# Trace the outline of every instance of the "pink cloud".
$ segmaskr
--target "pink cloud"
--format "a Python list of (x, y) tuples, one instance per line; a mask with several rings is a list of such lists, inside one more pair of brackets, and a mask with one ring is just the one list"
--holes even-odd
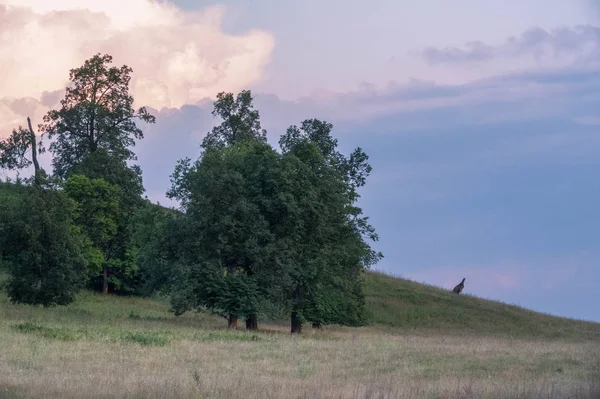
[(40, 108), (47, 108), (49, 99), (44, 93), (64, 89), (68, 79), (69, 70), (81, 64), (97, 52), (113, 54), (115, 65), (127, 64), (134, 69), (131, 88), (137, 104), (155, 108), (174, 107), (195, 103), (204, 98), (213, 98), (220, 91), (239, 91), (262, 79), (274, 47), (274, 38), (267, 32), (254, 30), (238, 35), (227, 34), (220, 28), (225, 9), (219, 6), (205, 8), (202, 12), (186, 12), (167, 1), (129, 0), (125, 9), (121, 0), (0, 0), (0, 93), (1, 137), (6, 136), (6, 124), (16, 128), (15, 123), (22, 123), (22, 106), (17, 109), (7, 104), (18, 98), (31, 98), (37, 101)]

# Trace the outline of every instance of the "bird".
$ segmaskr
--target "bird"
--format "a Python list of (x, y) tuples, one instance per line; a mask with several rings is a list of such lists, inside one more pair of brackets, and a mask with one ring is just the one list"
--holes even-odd
[(457, 285), (456, 285), (452, 291), (453, 293), (460, 294), (464, 288), (464, 283), (466, 278), (463, 278), (461, 282)]

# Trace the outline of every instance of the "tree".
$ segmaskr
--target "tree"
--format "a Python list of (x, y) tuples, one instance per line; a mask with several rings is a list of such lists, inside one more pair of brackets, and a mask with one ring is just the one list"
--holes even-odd
[(137, 159), (130, 148), (135, 145), (135, 139), (143, 139), (143, 134), (135, 121), (139, 119), (147, 123), (155, 123), (155, 117), (149, 114), (144, 106), (135, 111), (133, 107), (134, 98), (129, 94), (130, 75), (133, 69), (125, 65), (119, 68), (110, 66), (113, 58), (109, 55), (97, 54), (85, 61), (83, 66), (70, 70), (70, 84), (66, 89), (66, 96), (61, 102), (61, 109), (49, 111), (40, 127), (47, 134), (49, 139), (55, 139), (49, 147), (53, 155), (54, 174), (66, 179), (72, 170), (88, 154), (103, 148), (116, 159), (124, 161)]
[[(73, 301), (75, 293), (80, 289), (86, 272), (89, 243), (73, 223), (72, 217), (73, 203), (62, 193), (52, 188), (46, 175), (37, 160), (37, 140), (28, 117), (28, 131), (21, 127), (15, 129), (7, 139), (0, 141), (0, 167), (12, 170), (17, 170), (34, 165), (33, 186), (19, 186), (19, 195), (11, 198), (1, 207), (0, 228), (0, 257), (7, 262), (10, 276), (6, 286), (11, 301), (26, 304), (41, 304), (45, 306), (65, 305)], [(26, 157), (31, 150), (31, 160)]]
[(110, 245), (117, 233), (118, 223), (120, 190), (119, 186), (110, 184), (103, 179), (90, 179), (84, 175), (72, 175), (64, 184), (64, 191), (75, 203), (74, 221), (87, 236), (100, 256), (95, 257), (103, 273), (103, 294), (108, 295), (108, 269), (111, 258)]
[(212, 115), (221, 117), (223, 121), (220, 125), (213, 128), (204, 139), (201, 146), (204, 150), (217, 149), (238, 142), (249, 140), (256, 140), (262, 142), (266, 142), (266, 130), (261, 128), (259, 112), (253, 108), (253, 98), (250, 90), (244, 90), (234, 98), (233, 94), (222, 92), (217, 95), (217, 99), (214, 104)]
[(16, 215), (16, 211), (20, 205), (22, 199), (26, 194), (26, 187), (19, 182), (10, 182), (7, 178), (7, 182), (0, 182), (0, 271), (8, 266), (6, 260), (3, 261), (3, 252), (7, 252), (8, 246), (6, 242), (9, 237), (9, 231)]
[[(266, 132), (261, 126), (259, 112), (254, 109), (252, 96), (250, 91), (244, 90), (234, 97), (232, 93), (219, 93), (212, 112), (213, 116), (218, 116), (223, 120), (220, 125), (215, 127), (207, 135), (201, 145), (204, 151), (203, 157), (207, 156), (212, 151), (218, 151), (246, 143), (266, 143)], [(186, 208), (193, 195), (190, 185), (192, 180), (190, 171), (194, 168), (188, 158), (179, 162), (173, 175), (173, 186), (169, 195), (179, 200), (182, 206)], [(246, 327), (250, 329), (257, 329), (257, 313), (247, 314)], [(237, 321), (232, 321), (231, 317), (236, 317), (237, 313), (244, 313), (240, 311), (234, 311), (229, 315), (230, 319), (229, 324), (237, 326)], [(253, 272), (249, 266), (244, 269), (238, 269), (238, 273), (245, 273), (249, 277)], [(233, 299), (229, 299), (227, 307), (233, 309)], [(238, 163), (238, 170), (245, 167)], [(246, 281), (240, 277), (239, 281)], [(247, 292), (240, 290), (247, 294), (253, 290)], [(230, 290), (235, 290), (233, 285)]]
[(348, 200), (352, 205), (360, 197), (357, 192), (357, 189), (364, 186), (372, 168), (368, 162), (368, 156), (360, 147), (356, 148), (347, 158), (337, 150), (338, 141), (330, 135), (334, 125), (330, 123), (316, 119), (307, 119), (302, 122), (300, 129), (295, 125), (290, 126), (284, 135), (282, 135), (279, 141), (280, 146), (284, 154), (292, 152), (295, 146), (305, 141), (310, 143), (314, 143), (321, 153), (327, 165), (337, 172), (347, 185), (346, 188)]
[(146, 201), (144, 205), (137, 208), (134, 214), (130, 219), (129, 230), (131, 240), (128, 250), (135, 263), (139, 268), (139, 284), (137, 293), (147, 296), (157, 293), (168, 293), (172, 286), (177, 280), (172, 263), (173, 260), (177, 259), (183, 248), (182, 243), (186, 243), (186, 234), (183, 222), (183, 214), (173, 209), (163, 207)]
[(192, 165), (186, 160), (182, 161), (173, 176), (173, 186), (168, 196), (179, 199), (185, 212), (187, 239), (182, 243), (184, 254), (179, 259), (183, 276), (173, 298), (173, 306), (177, 314), (193, 309), (206, 308), (227, 318), (229, 328), (237, 328), (238, 317), (247, 317), (247, 327), (256, 329), (259, 298), (267, 294), (267, 288), (262, 277), (272, 249), (273, 239), (268, 213), (273, 199), (277, 193), (279, 156), (268, 144), (253, 140), (235, 142), (225, 147), (215, 148), (204, 154), (201, 159)]
[(365, 240), (377, 241), (378, 237), (359, 207), (355, 203), (359, 197), (357, 188), (363, 186), (371, 169), (366, 155), (359, 147), (347, 158), (337, 151), (337, 141), (331, 137), (332, 124), (313, 119), (304, 121), (301, 128), (292, 125), (281, 138), (280, 143), (283, 152), (285, 191), (288, 205), (285, 217), (281, 218), (284, 228), (280, 234), (286, 240), (279, 240), (280, 263), (284, 265), (291, 277), (286, 296), (291, 310), (291, 332), (301, 332), (302, 323), (309, 320), (318, 325), (332, 323), (358, 325), (364, 322), (364, 298), (361, 285), (362, 271), (378, 261), (383, 255), (372, 250)]
[(332, 124), (314, 119), (303, 121), (301, 127), (291, 126), (280, 140), (282, 155), (278, 154), (268, 145), (249, 92), (242, 92), (236, 99), (230, 94), (220, 93), (213, 114), (223, 117), (223, 123), (211, 131), (202, 144), (204, 151), (200, 160), (194, 163), (189, 159), (180, 160), (172, 176), (172, 187), (167, 196), (180, 201), (186, 231), (189, 236), (181, 241), (182, 252), (189, 255), (178, 258), (180, 283), (171, 299), (176, 313), (199, 308), (208, 308), (229, 318), (229, 327), (237, 325), (237, 317), (245, 315), (247, 328), (255, 328), (259, 297), (290, 312), (292, 332), (300, 332), (303, 321), (312, 321), (318, 325), (333, 323), (356, 325), (364, 323), (364, 296), (362, 292), (362, 272), (383, 256), (371, 249), (366, 240), (377, 240), (377, 235), (355, 203), (359, 197), (357, 189), (364, 185), (371, 170), (367, 156), (359, 147), (347, 158), (337, 150), (337, 140), (331, 136)]
[[(30, 118), (28, 116), (27, 120), (28, 126), (27, 130), (21, 126), (14, 130), (10, 136), (4, 140), (0, 140), (0, 169), (17, 170), (24, 169), (34, 164), (34, 183), (39, 186), (45, 176), (45, 172), (41, 168), (37, 159), (38, 151), (38, 145), (36, 137), (32, 127)], [(26, 155), (31, 149), (31, 160), (28, 159)]]
[(52, 141), (49, 148), (53, 155), (54, 175), (64, 180), (75, 174), (82, 174), (92, 179), (103, 179), (110, 184), (118, 185), (121, 190), (117, 231), (104, 252), (108, 260), (103, 271), (103, 275), (92, 279), (92, 285), (100, 284), (105, 292), (107, 279), (115, 291), (135, 292), (137, 281), (137, 268), (128, 252), (131, 238), (128, 232), (128, 220), (142, 200), (143, 187), (139, 165), (129, 167), (128, 162), (136, 159), (132, 149), (136, 139), (143, 139), (143, 133), (135, 122), (155, 123), (155, 118), (143, 107), (136, 111), (133, 107), (134, 99), (128, 92), (132, 69), (124, 64), (121, 68), (111, 66), (112, 56), (96, 54), (81, 66), (70, 71), (70, 84), (66, 89), (66, 93), (59, 110), (51, 110), (44, 118), (44, 124), (39, 127)]
[(83, 285), (87, 269), (86, 254), (90, 247), (79, 230), (72, 222), (73, 203), (61, 192), (51, 188), (44, 189), (35, 185), (25, 188), (25, 193), (18, 206), (14, 208), (9, 218), (3, 239), (3, 258), (8, 261), (10, 276), (7, 283), (7, 292), (12, 302), (27, 304), (41, 304), (45, 306), (66, 305), (73, 301), (75, 295)]
[(117, 229), (116, 233), (107, 243), (106, 255), (109, 260), (105, 265), (106, 267), (101, 275), (91, 278), (92, 287), (104, 290), (104, 284), (106, 280), (104, 276), (105, 270), (108, 275), (109, 290), (114, 292), (135, 293), (139, 287), (139, 268), (131, 252), (132, 240), (130, 227), (130, 219), (138, 207), (143, 206), (144, 202), (141, 196), (143, 192), (141, 169), (137, 166), (129, 167), (125, 161), (117, 159), (105, 149), (100, 149), (85, 156), (79, 164), (74, 167), (72, 173), (84, 175), (91, 179), (102, 179), (111, 185), (118, 186), (119, 190), (117, 217), (116, 215)]

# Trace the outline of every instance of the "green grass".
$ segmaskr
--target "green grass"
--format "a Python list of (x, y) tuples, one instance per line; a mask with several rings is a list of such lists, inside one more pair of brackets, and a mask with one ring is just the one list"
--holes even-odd
[(366, 300), (371, 322), (377, 325), (410, 330), (436, 330), (446, 333), (457, 332), (478, 335), (532, 338), (587, 340), (600, 340), (600, 324), (558, 317), (535, 312), (516, 306), (462, 294), (456, 295), (447, 290), (402, 279), (371, 271), (366, 277), (365, 286)]
[(163, 299), (107, 296), (83, 291), (70, 306), (49, 308), (11, 304), (4, 292), (0, 296), (0, 398), (73, 397), (157, 398), (168, 397), (197, 398), (445, 398), (570, 398), (589, 399), (598, 397), (600, 376), (600, 325), (544, 315), (513, 306), (462, 295), (456, 296), (444, 290), (376, 273), (368, 273), (366, 280), (367, 305), (373, 325), (360, 328), (327, 326), (321, 331), (314, 331), (307, 325), (302, 336), (290, 336), (287, 325), (268, 325), (259, 319), (259, 332), (229, 331), (223, 318), (201, 313), (188, 313), (176, 318), (169, 310), (169, 303)]
[[(375, 272), (368, 272), (365, 281), (365, 289), (367, 308), (371, 325), (377, 329), (399, 333), (427, 333), (438, 332), (448, 334), (456, 333), (494, 337), (576, 340), (600, 340), (600, 324), (558, 317), (535, 312), (516, 306), (465, 295), (456, 295), (446, 290)], [(10, 304), (4, 292), (0, 292), (0, 314), (3, 320), (16, 322), (20, 331), (63, 340), (88, 338), (117, 341), (123, 339), (128, 339), (133, 342), (153, 342), (152, 338), (123, 338), (123, 331), (137, 328), (141, 330), (163, 327), (180, 332), (189, 327), (204, 329), (221, 328), (226, 324), (225, 319), (202, 313), (188, 313), (176, 318), (169, 310), (170, 306), (166, 299), (105, 296), (89, 292), (79, 294), (75, 303), (68, 306), (45, 309), (41, 307)], [(207, 341), (252, 340), (262, 339), (256, 336), (229, 334), (229, 332), (213, 331), (199, 339)], [(277, 324), (284, 330), (288, 320), (275, 323), (269, 320), (269, 324)], [(154, 345), (169, 339), (165, 337), (154, 340)], [(53, 325), (59, 329), (49, 329)], [(4, 278), (0, 272), (0, 281)]]

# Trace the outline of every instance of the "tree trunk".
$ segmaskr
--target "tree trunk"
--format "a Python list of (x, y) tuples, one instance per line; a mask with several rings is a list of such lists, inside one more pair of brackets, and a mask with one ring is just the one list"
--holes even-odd
[(108, 267), (106, 266), (104, 266), (103, 271), (103, 293), (104, 295), (108, 295)]
[(27, 117), (28, 126), (29, 130), (32, 150), (32, 159), (34, 166), (34, 178), (35, 184), (39, 186), (41, 182), (40, 177), (40, 168), (37, 157), (37, 146), (36, 137), (32, 127), (31, 121), (29, 117)]
[(249, 330), (257, 330), (257, 316), (258, 315), (254, 314), (252, 315), (246, 319), (246, 329)]
[(233, 315), (234, 314), (229, 314), (228, 321), (228, 329), (238, 329), (238, 320), (237, 316)]
[(292, 310), (291, 315), (291, 332), (292, 334), (297, 333), (301, 333), (302, 327), (302, 323), (298, 316), (297, 312)]

